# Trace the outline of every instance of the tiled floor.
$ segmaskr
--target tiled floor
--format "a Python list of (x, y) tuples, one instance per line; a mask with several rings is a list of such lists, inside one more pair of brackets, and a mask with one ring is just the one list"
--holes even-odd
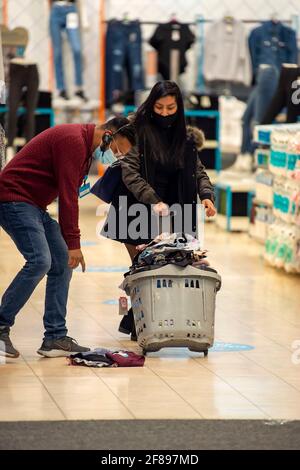
[[(300, 419), (300, 366), (292, 362), (293, 342), (300, 339), (300, 278), (286, 275), (265, 266), (260, 256), (261, 247), (252, 241), (244, 234), (227, 234), (207, 223), (206, 232), (206, 246), (210, 251), (210, 262), (222, 274), (223, 286), (217, 301), (216, 324), (216, 341), (254, 345), (255, 350), (234, 352), (211, 352), (206, 358), (184, 349), (171, 349), (147, 356), (145, 368), (129, 369), (92, 369), (68, 366), (65, 359), (44, 359), (35, 354), (43, 338), (42, 320), (44, 297), (44, 283), (38, 287), (30, 301), (19, 315), (11, 336), (22, 357), (0, 365), (0, 420), (30, 420), (172, 418), (199, 419), (203, 418)], [(117, 347), (138, 350), (137, 346), (116, 330), (119, 320), (116, 306), (103, 304), (105, 300), (118, 298), (122, 273), (85, 273), (75, 272), (71, 285), (68, 320), (69, 334), (85, 345), (112, 348)], [(126, 266), (129, 262), (125, 249), (121, 245), (96, 237), (96, 200), (88, 197), (82, 204), (82, 240), (96, 241), (97, 245), (83, 248), (88, 266)], [(2, 232), (0, 238), (0, 296), (23, 261), (7, 236)]]

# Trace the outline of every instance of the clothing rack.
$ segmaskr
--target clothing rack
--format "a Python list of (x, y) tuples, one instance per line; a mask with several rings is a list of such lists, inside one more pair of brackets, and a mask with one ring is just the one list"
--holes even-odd
[[(190, 26), (195, 26), (199, 23), (212, 23), (216, 21), (217, 20), (202, 18), (198, 21), (190, 22), (180, 22), (180, 24)], [(156, 25), (165, 24), (165, 22), (151, 21), (141, 21), (140, 22), (138, 18), (134, 20), (129, 20), (129, 22), (138, 21), (142, 25), (151, 25), (155, 26)], [(257, 24), (262, 23), (269, 20), (248, 19), (240, 19), (242, 20), (237, 19), (237, 20), (247, 24)], [(122, 22), (123, 20), (121, 19), (113, 18), (110, 20), (106, 20), (102, 22), (106, 24), (113, 20)], [(292, 20), (280, 20), (281, 23), (290, 24), (294, 23), (293, 22)]]
[[(218, 19), (205, 18), (204, 16), (198, 15), (194, 22), (179, 22), (181, 24), (189, 26), (198, 27), (198, 61), (199, 70), (196, 87), (199, 92), (201, 92), (205, 89), (204, 84), (203, 70), (204, 60), (204, 52), (205, 30), (205, 24), (211, 24)], [(136, 21), (142, 26), (157, 26), (161, 24), (165, 24), (167, 22), (155, 21), (140, 21), (138, 18), (129, 20), (114, 18), (108, 19), (104, 19), (105, 15), (104, 14), (100, 20), (100, 26), (104, 37), (105, 34), (104, 29), (107, 24), (114, 20), (120, 22), (125, 21), (128, 23)], [(295, 29), (299, 44), (300, 42), (300, 15), (294, 14), (290, 19), (280, 20), (280, 22), (289, 25)], [(253, 19), (238, 19), (237, 20), (249, 25), (258, 25), (270, 20), (272, 19)], [(105, 65), (102, 64), (101, 71), (103, 80), (104, 78)], [(105, 101), (105, 94), (103, 89), (101, 95)]]
[[(198, 59), (199, 67), (201, 71), (203, 70), (204, 54), (203, 56), (204, 48), (204, 25), (213, 23), (218, 20), (216, 19), (203, 18), (200, 14), (194, 22), (180, 22), (180, 24), (190, 26), (198, 27), (198, 38), (199, 50)], [(280, 20), (280, 22), (285, 24), (290, 25), (296, 30), (297, 37), (300, 44), (300, 15), (293, 15), (292, 19)], [(143, 26), (157, 26), (164, 23), (156, 21), (141, 21), (137, 18), (138, 19), (130, 20), (126, 19), (127, 22), (134, 21), (139, 21), (139, 24)], [(247, 25), (255, 24), (261, 24), (269, 20), (257, 19), (236, 19)], [(204, 82), (203, 73), (199, 73), (197, 81), (197, 89), (200, 91), (204, 90)], [(106, 20), (102, 22), (107, 25), (109, 22), (114, 20), (122, 22), (122, 19), (112, 18), (111, 20)]]
[[(198, 53), (198, 57), (199, 71), (197, 80), (196, 87), (199, 92), (203, 92), (205, 89), (205, 83), (203, 74), (204, 60), (204, 48), (205, 34), (204, 27), (205, 23), (213, 23), (215, 20), (205, 18), (199, 14), (194, 24), (198, 26), (198, 46), (199, 44)], [(297, 38), (299, 44), (300, 42), (300, 15), (295, 14), (288, 20), (281, 20), (278, 22), (290, 25), (295, 31)], [(268, 20), (242, 19), (241, 22), (247, 24), (261, 24)]]

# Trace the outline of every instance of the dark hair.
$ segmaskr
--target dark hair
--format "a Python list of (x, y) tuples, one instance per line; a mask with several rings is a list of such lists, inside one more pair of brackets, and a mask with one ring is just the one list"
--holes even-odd
[(135, 131), (134, 127), (128, 119), (124, 117), (115, 117), (105, 122), (102, 126), (101, 124), (100, 128), (106, 130), (110, 130), (112, 131), (114, 135), (119, 135), (125, 138), (127, 138), (130, 143), (134, 146), (136, 143)]
[[(133, 122), (135, 126), (139, 142), (143, 145), (144, 137), (150, 148), (154, 159), (159, 161), (164, 164), (171, 163), (169, 158), (172, 158), (172, 162), (178, 168), (183, 167), (184, 163), (184, 151), (187, 138), (186, 125), (184, 113), (184, 106), (182, 94), (180, 89), (176, 83), (171, 81), (159, 81), (153, 87), (147, 99), (138, 109)], [(173, 140), (170, 148), (166, 149), (164, 144), (161, 139), (159, 131), (153, 122), (152, 118), (154, 106), (156, 101), (163, 97), (170, 96), (170, 95), (175, 97), (177, 104), (177, 118), (172, 128), (173, 132)]]

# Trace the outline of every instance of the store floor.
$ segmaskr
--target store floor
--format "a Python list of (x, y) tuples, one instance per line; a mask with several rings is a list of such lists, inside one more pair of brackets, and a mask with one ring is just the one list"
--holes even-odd
[[(18, 360), (10, 360), (0, 366), (0, 421), (153, 419), (274, 419), (287, 420), (300, 419), (300, 365), (292, 360), (294, 340), (300, 340), (300, 277), (289, 276), (264, 266), (259, 254), (261, 247), (249, 239), (246, 234), (228, 234), (207, 223), (206, 230), (206, 246), (209, 250), (211, 264), (218, 269), (223, 279), (223, 286), (217, 300), (216, 325), (216, 342), (237, 344), (237, 349), (232, 352), (210, 352), (207, 358), (184, 349), (167, 349), (147, 356), (144, 368), (95, 369), (68, 366), (65, 358), (43, 359), (35, 353), (41, 343), (43, 331), (42, 320), (44, 297), (44, 284), (40, 285), (18, 318), (12, 333), (13, 342), (22, 354)], [(127, 253), (121, 245), (96, 237), (96, 199), (91, 197), (82, 202), (81, 220), (83, 248), (90, 273), (75, 272), (71, 284), (68, 316), (69, 334), (85, 345), (138, 350), (138, 346), (116, 330), (120, 319), (115, 305), (110, 305), (110, 301), (118, 298), (122, 273), (117, 270), (129, 265)], [(2, 293), (23, 262), (8, 237), (2, 233), (0, 239), (0, 293)], [(253, 346), (251, 351), (239, 345)], [(104, 272), (111, 267), (117, 272)]]

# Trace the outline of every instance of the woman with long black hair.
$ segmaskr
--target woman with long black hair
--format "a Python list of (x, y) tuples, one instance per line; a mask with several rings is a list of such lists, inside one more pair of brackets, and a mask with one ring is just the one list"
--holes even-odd
[[(198, 151), (203, 145), (204, 139), (202, 132), (193, 128), (187, 128), (185, 120), (183, 98), (180, 90), (176, 83), (169, 81), (160, 81), (152, 89), (148, 98), (139, 108), (134, 116), (132, 121), (135, 128), (138, 144), (121, 160), (122, 174), (122, 182), (114, 197), (111, 210), (114, 209), (114, 219), (108, 214), (107, 223), (102, 234), (125, 244), (132, 261), (137, 252), (136, 246), (151, 241), (153, 214), (164, 216), (169, 215), (169, 207), (178, 203), (183, 209), (181, 214), (185, 214), (184, 208), (188, 206), (192, 207), (189, 226), (191, 234), (196, 234), (196, 215), (197, 193), (205, 207), (207, 216), (213, 216), (216, 211), (214, 205), (214, 193), (212, 185), (199, 158)], [(147, 227), (140, 227), (142, 235), (132, 236), (127, 229), (133, 219), (129, 209), (137, 202), (142, 204), (148, 209)], [(132, 332), (134, 324), (132, 310), (126, 315), (120, 325), (119, 331), (126, 333)], [(107, 227), (112, 219), (115, 223), (112, 231)], [(126, 205), (122, 201), (119, 196), (127, 196)], [(182, 226), (187, 226), (187, 221), (183, 221)]]

